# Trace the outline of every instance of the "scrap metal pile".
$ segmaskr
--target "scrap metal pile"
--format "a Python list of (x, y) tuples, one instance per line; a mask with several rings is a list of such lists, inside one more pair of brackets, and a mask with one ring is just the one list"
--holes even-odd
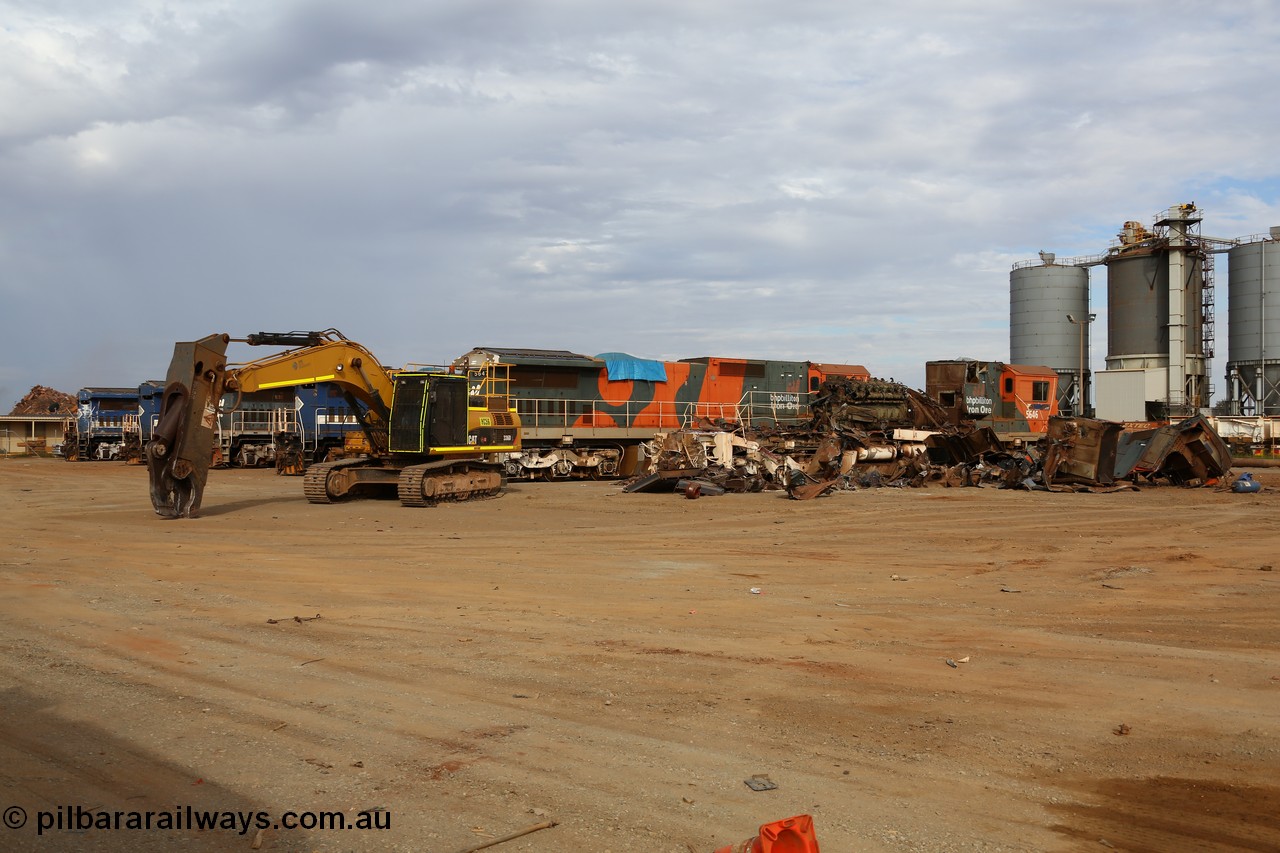
[(36, 385), (17, 403), (10, 414), (15, 416), (38, 415), (74, 415), (77, 410), (77, 404), (76, 397), (42, 385)]
[(1118, 423), (1082, 418), (1050, 418), (1044, 438), (1031, 445), (1007, 447), (991, 428), (948, 424), (944, 408), (923, 394), (893, 381), (837, 379), (824, 383), (811, 407), (811, 420), (802, 426), (747, 429), (690, 429), (657, 435), (646, 447), (648, 468), (624, 487), (625, 491), (680, 491), (690, 496), (782, 489), (801, 501), (833, 491), (875, 487), (978, 486), (1046, 491), (1115, 491), (1163, 481), (1184, 486), (1209, 485), (1229, 473), (1231, 460), (1228, 447), (1202, 416), (1159, 428), (1131, 430)]

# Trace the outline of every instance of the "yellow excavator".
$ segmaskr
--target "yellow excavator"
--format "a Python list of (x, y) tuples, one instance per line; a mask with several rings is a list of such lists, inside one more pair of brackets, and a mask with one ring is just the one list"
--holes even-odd
[[(304, 493), (311, 503), (330, 503), (366, 493), (393, 489), (405, 506), (429, 506), (439, 502), (500, 494), (505, 482), (496, 454), (520, 450), (520, 423), (509, 398), (509, 379), (501, 366), (455, 372), (448, 368), (390, 372), (367, 349), (333, 329), (318, 332), (258, 333), (234, 339), (224, 333), (175, 345), (156, 427), (146, 449), (154, 511), (165, 518), (192, 517), (199, 511), (214, 443), (218, 408), (223, 396), (321, 382), (337, 384), (358, 416), (372, 452), (367, 455), (311, 465), (304, 477)], [(231, 341), (257, 346), (287, 347), (284, 352), (242, 364), (227, 365), (226, 350)]]

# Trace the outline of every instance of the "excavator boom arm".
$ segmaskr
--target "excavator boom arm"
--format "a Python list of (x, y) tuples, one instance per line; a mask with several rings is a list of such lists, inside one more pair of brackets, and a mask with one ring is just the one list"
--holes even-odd
[[(389, 416), (393, 385), (391, 375), (367, 349), (357, 343), (345, 339), (327, 341), (298, 348), (243, 364), (229, 366), (227, 377), (227, 390), (249, 392), (321, 382), (334, 383), (350, 393), (384, 423)], [(251, 341), (268, 338), (264, 333), (248, 336)]]

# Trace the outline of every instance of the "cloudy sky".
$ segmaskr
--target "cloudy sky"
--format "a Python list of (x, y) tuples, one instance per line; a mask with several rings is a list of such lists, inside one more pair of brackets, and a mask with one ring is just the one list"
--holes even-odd
[[(674, 358), (709, 354), (855, 362), (918, 387), (926, 360), (964, 355), (1007, 360), (1009, 267), (1045, 248), (1065, 257), (1103, 252), (1122, 224), (1192, 200), (1205, 212), (1204, 234), (1234, 238), (1280, 225), (1279, 17), (1276, 2), (1113, 2), (726, 0), (509, 0), (345, 0), (0, 0), (0, 412), (38, 383), (72, 392), (86, 385), (129, 385), (164, 375), (174, 342), (208, 334), (336, 327), (392, 364), (447, 361), (475, 346), (527, 346)], [(1221, 260), (1218, 352), (1225, 355), (1225, 257)], [(1092, 298), (1105, 308), (1105, 273), (1096, 270)]]

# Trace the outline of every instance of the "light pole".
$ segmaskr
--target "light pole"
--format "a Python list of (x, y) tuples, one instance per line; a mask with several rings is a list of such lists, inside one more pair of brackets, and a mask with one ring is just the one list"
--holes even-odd
[(1089, 325), (1096, 319), (1097, 314), (1091, 313), (1085, 318), (1077, 319), (1071, 314), (1066, 314), (1068, 321), (1080, 328), (1079, 369), (1077, 383), (1077, 391), (1078, 403), (1076, 416), (1087, 416), (1087, 404), (1084, 379), (1085, 371), (1085, 359), (1087, 330)]

